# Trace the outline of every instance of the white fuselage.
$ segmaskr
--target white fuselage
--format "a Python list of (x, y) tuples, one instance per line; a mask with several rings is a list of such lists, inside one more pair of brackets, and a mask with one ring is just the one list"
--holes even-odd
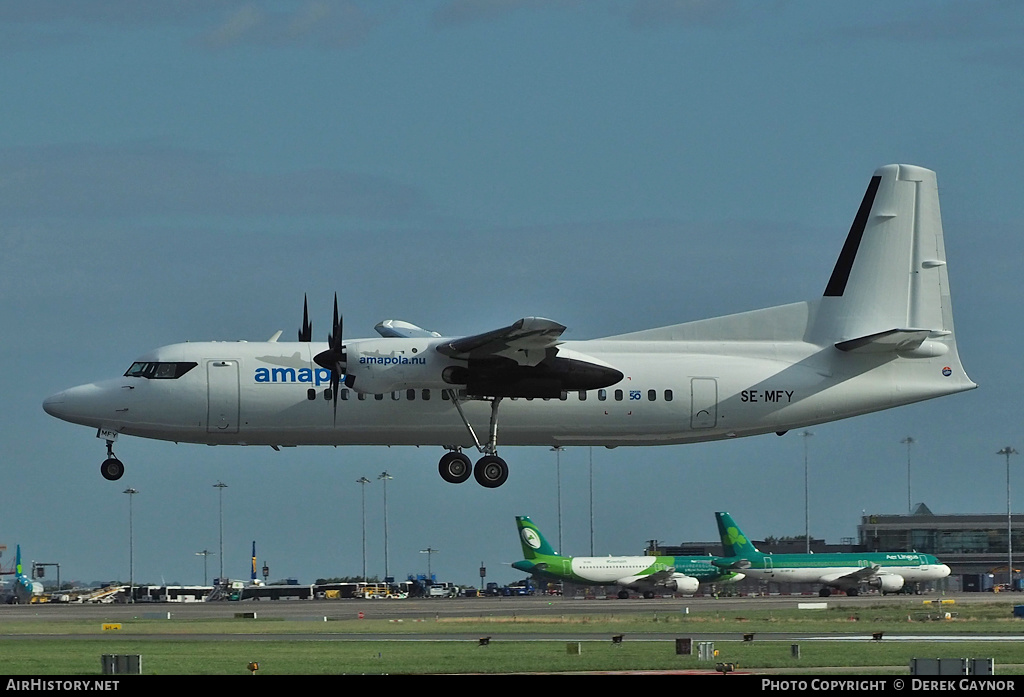
[[(616, 367), (625, 377), (607, 389), (565, 392), (560, 399), (505, 398), (500, 402), (499, 419), (501, 445), (651, 445), (695, 442), (790, 430), (974, 388), (954, 355), (903, 359), (892, 354), (844, 354), (835, 348), (799, 341), (637, 341), (615, 338), (559, 344), (559, 353), (576, 351)], [(416, 374), (403, 381), (403, 364), (364, 367), (363, 385), (378, 370), (392, 390), (372, 395), (341, 387), (335, 408), (325, 397), (331, 374), (312, 360), (327, 344), (311, 342), (197, 342), (165, 346), (138, 360), (197, 364), (175, 380), (127, 376), (68, 389), (45, 400), (44, 409), (63, 420), (124, 434), (180, 442), (282, 446), (315, 445), (434, 445), (469, 448), (474, 443), (453, 402), (444, 398), (441, 371), (451, 360), (431, 351), (422, 351)], [(491, 405), (478, 399), (462, 403), (467, 419), (479, 431), (486, 431)], [(423, 381), (435, 362), (437, 375)]]
[[(866, 560), (860, 565), (818, 567), (773, 567), (744, 569), (743, 573), (749, 578), (782, 583), (819, 583), (832, 584), (838, 579), (853, 575), (872, 564)], [(878, 569), (876, 575), (896, 575), (902, 577), (905, 581), (916, 582), (935, 580), (947, 577), (950, 572), (949, 566), (942, 564), (921, 564), (919, 565), (885, 566)]]
[[(655, 557), (634, 557), (572, 557), (570, 568), (571, 573), (576, 579), (587, 582), (606, 585), (616, 584), (626, 586), (642, 578), (640, 574), (644, 572), (650, 573), (652, 568), (658, 562)], [(663, 564), (661, 568), (655, 568), (654, 571), (663, 571), (667, 569)]]

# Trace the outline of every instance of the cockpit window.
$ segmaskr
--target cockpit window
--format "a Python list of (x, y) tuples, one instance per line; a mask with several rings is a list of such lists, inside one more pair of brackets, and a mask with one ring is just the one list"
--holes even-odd
[(135, 362), (124, 375), (127, 377), (141, 377), (149, 379), (176, 379), (185, 374), (198, 364), (195, 362)]

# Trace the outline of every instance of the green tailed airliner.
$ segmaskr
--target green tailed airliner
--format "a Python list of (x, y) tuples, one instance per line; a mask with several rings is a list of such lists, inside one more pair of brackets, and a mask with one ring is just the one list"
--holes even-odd
[(906, 581), (914, 582), (942, 579), (950, 574), (950, 568), (931, 555), (912, 552), (874, 553), (764, 554), (754, 546), (727, 512), (717, 512), (716, 517), (725, 556), (714, 560), (714, 564), (724, 570), (741, 569), (748, 578), (787, 583), (822, 583), (825, 587), (818, 593), (823, 597), (830, 596), (832, 587), (843, 590), (849, 595), (856, 595), (861, 586), (868, 586), (886, 592), (900, 591)]
[(717, 568), (712, 562), (715, 557), (633, 556), (582, 557), (561, 556), (551, 547), (535, 524), (526, 516), (517, 516), (516, 520), (525, 559), (512, 564), (513, 568), (548, 580), (607, 586), (612, 585), (621, 587), (619, 597), (624, 599), (629, 597), (627, 589), (641, 592), (645, 598), (651, 598), (658, 592), (674, 592), (689, 594), (695, 593), (700, 583), (733, 582), (743, 578), (743, 574), (730, 569)]

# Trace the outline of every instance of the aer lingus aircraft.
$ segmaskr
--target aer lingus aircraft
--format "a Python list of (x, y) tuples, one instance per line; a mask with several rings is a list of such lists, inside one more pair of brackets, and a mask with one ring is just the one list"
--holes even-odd
[(562, 556), (551, 547), (538, 528), (527, 516), (516, 516), (516, 522), (525, 559), (513, 563), (512, 567), (538, 577), (559, 582), (621, 587), (618, 597), (624, 599), (629, 597), (628, 589), (641, 592), (645, 598), (652, 598), (657, 592), (674, 592), (689, 594), (696, 592), (700, 583), (713, 583), (734, 582), (744, 578), (741, 572), (718, 567), (713, 564), (714, 557), (635, 556), (579, 557)]
[(765, 554), (759, 551), (742, 532), (728, 513), (718, 512), (716, 517), (725, 557), (715, 559), (714, 564), (724, 570), (740, 570), (749, 578), (784, 583), (819, 583), (823, 585), (819, 592), (821, 597), (829, 597), (832, 588), (843, 590), (850, 596), (857, 595), (860, 588), (867, 586), (886, 592), (900, 591), (906, 582), (938, 580), (950, 575), (950, 568), (931, 555), (914, 552), (873, 553)]
[(27, 603), (32, 602), (32, 599), (43, 595), (44, 589), (42, 583), (34, 580), (25, 574), (22, 566), (20, 544), (16, 548), (16, 559), (13, 573), (14, 577), (13, 587), (5, 591), (5, 600), (8, 604)]
[[(471, 336), (445, 337), (398, 320), (379, 323), (376, 338), (344, 339), (335, 297), (334, 322), (326, 343), (314, 343), (307, 312), (297, 342), (246, 342), (196, 342), (164, 346), (136, 359), (121, 377), (71, 388), (46, 398), (43, 409), (57, 418), (95, 428), (108, 447), (101, 473), (116, 481), (125, 469), (112, 450), (119, 435), (215, 445), (297, 446), (302, 445), (431, 445), (446, 449), (438, 468), (444, 480), (458, 484), (473, 475), (485, 487), (501, 486), (509, 469), (498, 453), (499, 431), (502, 445), (617, 446), (679, 444), (778, 433), (973, 389), (957, 354), (935, 173), (913, 165), (888, 165), (873, 175), (821, 299), (590, 340), (562, 341), (563, 324), (531, 316), (503, 328)], [(483, 455), (474, 465), (462, 449), (474, 447)]]

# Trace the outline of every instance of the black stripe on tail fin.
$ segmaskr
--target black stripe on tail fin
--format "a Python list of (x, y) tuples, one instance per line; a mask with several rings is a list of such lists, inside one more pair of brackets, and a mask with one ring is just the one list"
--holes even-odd
[(872, 177), (842, 250), (833, 271), (824, 293), (825, 297), (841, 297), (844, 293), (863, 235), (881, 180), (881, 176), (876, 175)]

